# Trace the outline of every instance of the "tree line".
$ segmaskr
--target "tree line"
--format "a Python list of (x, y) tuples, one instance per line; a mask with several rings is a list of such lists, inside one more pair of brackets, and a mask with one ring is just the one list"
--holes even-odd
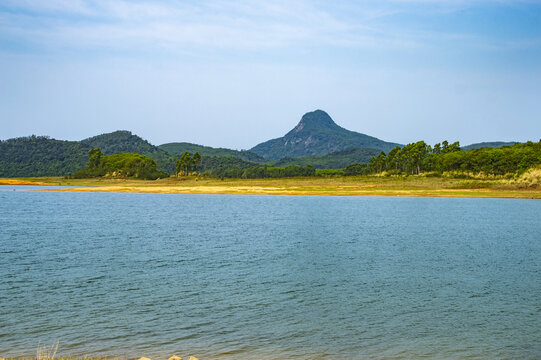
[(436, 172), (441, 173), (451, 171), (458, 171), (502, 175), (509, 173), (521, 173), (533, 166), (541, 164), (541, 139), (538, 143), (530, 142), (497, 148), (484, 148), (465, 151), (461, 150), (459, 142), (450, 144), (446, 141), (431, 146), (422, 141), (408, 144), (403, 147), (395, 147), (387, 154), (383, 151), (376, 157), (372, 157), (368, 165), (369, 172), (372, 174), (384, 172), (395, 173), (418, 174), (422, 172)]
[(253, 179), (274, 178), (297, 177), (302, 177), (315, 176), (316, 170), (312, 165), (301, 166), (295, 165), (291, 165), (286, 167), (258, 166), (244, 169), (236, 167), (230, 168), (219, 168), (210, 170), (204, 173), (207, 176), (221, 178), (240, 178)]
[[(541, 164), (541, 141), (537, 143), (530, 142), (497, 148), (487, 148), (475, 149), (466, 151), (462, 150), (458, 141), (451, 143), (447, 141), (430, 146), (423, 141), (419, 141), (402, 147), (397, 146), (387, 154), (383, 151), (377, 156), (373, 156), (368, 164), (353, 163), (339, 171), (323, 172), (315, 169), (312, 165), (292, 165), (281, 167), (239, 162), (219, 163), (207, 168), (202, 174), (206, 176), (220, 178), (244, 178), (253, 179), (316, 176), (350, 176), (374, 174), (383, 172), (399, 174), (419, 174), (425, 172), (432, 172), (441, 173), (450, 171), (469, 172), (502, 175), (510, 173), (521, 173), (534, 166)], [(186, 151), (177, 161), (177, 174), (189, 174), (198, 171), (201, 167), (201, 158), (197, 153), (192, 157)]]

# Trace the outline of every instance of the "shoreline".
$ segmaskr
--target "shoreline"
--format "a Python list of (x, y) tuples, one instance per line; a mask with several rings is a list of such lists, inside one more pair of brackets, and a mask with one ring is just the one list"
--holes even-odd
[(466, 181), (458, 179), (432, 178), (391, 179), (378, 177), (361, 177), (357, 178), (296, 178), (274, 179), (229, 179), (225, 180), (192, 178), (178, 179), (165, 179), (154, 181), (119, 179), (84, 179), (38, 178), (0, 179), (0, 185), (66, 186), (66, 188), (40, 189), (35, 191), (47, 191), (137, 193), (195, 194), (250, 195), (283, 195), (310, 196), (375, 196), (398, 197), (436, 197), (541, 199), (541, 188), (523, 188), (513, 187), (501, 181), (485, 180), (470, 180)]

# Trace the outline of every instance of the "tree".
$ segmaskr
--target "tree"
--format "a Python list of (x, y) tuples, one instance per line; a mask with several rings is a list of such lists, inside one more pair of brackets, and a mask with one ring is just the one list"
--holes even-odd
[(100, 149), (98, 148), (94, 148), (89, 151), (88, 156), (89, 154), (88, 167), (91, 168), (95, 168), (99, 167), (102, 155), (103, 155)]
[(181, 159), (182, 168), (184, 172), (184, 175), (189, 175), (192, 165), (192, 160), (190, 156), (189, 152), (186, 151), (182, 156)]
[(344, 170), (344, 175), (347, 176), (364, 175), (368, 174), (368, 166), (367, 164), (363, 164), (355, 163), (356, 164), (351, 164), (347, 166)]
[(446, 140), (442, 142), (441, 153), (447, 153), (448, 151), (449, 144), (447, 140)]
[(459, 151), (461, 150), (460, 145), (458, 141), (454, 142), (455, 143), (450, 144), (447, 150), (449, 152), (454, 152)]
[(428, 151), (427, 150), (427, 145), (424, 141), (420, 141), (416, 143), (415, 143), (412, 150), (412, 159), (413, 171), (417, 173), (419, 175), (421, 171), (421, 167), (426, 156)]
[(402, 148), (400, 155), (399, 167), (401, 172), (413, 172), (413, 161), (412, 152), (414, 144), (410, 143), (408, 144)]
[(192, 160), (188, 151), (187, 151), (177, 160), (176, 165), (176, 169), (177, 177), (182, 171), (183, 175), (188, 175), (191, 168), (192, 163), (191, 165)]
[(176, 160), (175, 173), (177, 177), (178, 177), (182, 170), (183, 166), (182, 162), (181, 164), (181, 159), (180, 157)]
[(398, 164), (400, 156), (401, 148), (398, 146), (394, 147), (389, 153), (386, 158), (385, 164), (386, 170), (393, 170), (398, 171)]
[(386, 154), (383, 150), (378, 156), (376, 159), (376, 162), (377, 172), (383, 172), (385, 169), (385, 162)]
[(191, 161), (193, 165), (193, 169), (196, 173), (199, 169), (201, 164), (201, 160), (202, 160), (201, 156), (197, 151), (193, 156)]
[(369, 163), (369, 168), (371, 173), (379, 173), (385, 170), (386, 160), (385, 162), (386, 155), (384, 151), (383, 151), (376, 157), (372, 157)]
[(302, 176), (315, 176), (315, 169), (312, 165), (308, 164), (303, 169), (301, 177)]

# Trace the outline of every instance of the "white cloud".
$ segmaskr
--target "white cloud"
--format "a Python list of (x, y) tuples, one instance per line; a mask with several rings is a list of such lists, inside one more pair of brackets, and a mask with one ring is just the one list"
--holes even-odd
[(397, 47), (414, 45), (416, 40), (385, 31), (375, 20), (395, 12), (387, 9), (357, 9), (356, 16), (328, 10), (311, 1), (240, 1), (222, 0), (204, 1), (191, 4), (174, 2), (126, 1), (107, 1), (103, 0), (87, 1), (50, 0), (43, 2), (24, 1), (20, 2), (8, 0), (2, 7), (11, 11), (2, 11), (0, 6), (0, 33), (17, 41), (52, 48), (110, 47), (116, 49), (143, 46), (168, 49), (185, 46), (197, 46), (220, 49), (225, 48), (236, 50), (259, 50), (295, 46), (380, 47)]

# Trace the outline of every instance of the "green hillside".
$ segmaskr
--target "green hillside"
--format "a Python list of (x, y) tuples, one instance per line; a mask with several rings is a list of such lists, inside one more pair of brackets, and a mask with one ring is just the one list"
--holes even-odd
[[(178, 155), (171, 155), (166, 151), (151, 144), (142, 138), (127, 131), (115, 131), (115, 132), (103, 134), (79, 141), (65, 141), (52, 139), (44, 136), (36, 136), (24, 137), (0, 141), (0, 177), (68, 176), (86, 167), (88, 160), (88, 151), (93, 148), (99, 148), (104, 155), (108, 155), (124, 153), (137, 153), (147, 156), (155, 161), (159, 170), (170, 174), (174, 173), (175, 165)], [(259, 165), (256, 161), (265, 160), (258, 155), (245, 151), (238, 151), (226, 149), (217, 149), (191, 144), (187, 144), (193, 146), (180, 148), (182, 153), (188, 150), (192, 155), (198, 151), (202, 156), (201, 169), (205, 171), (212, 169), (227, 168), (249, 168)], [(224, 155), (219, 154), (233, 154), (238, 156)], [(245, 159), (252, 159), (255, 161), (249, 161)]]
[(388, 151), (400, 144), (386, 142), (371, 136), (351, 131), (343, 128), (336, 124), (327, 113), (321, 110), (318, 110), (308, 113), (303, 116), (298, 125), (284, 136), (280, 138), (270, 140), (253, 147), (250, 151), (269, 159), (278, 160), (286, 157), (293, 158), (316, 155), (324, 155), (352, 147), (377, 149), (378, 150)]
[(215, 169), (228, 168), (242, 168), (244, 169), (254, 167), (262, 165), (261, 164), (240, 159), (235, 157), (219, 156), (203, 156), (201, 163), (201, 171), (206, 171)]
[(517, 142), (483, 142), (479, 143), (476, 143), (461, 147), (465, 151), (469, 150), (485, 148), (497, 148), (505, 146), (511, 146), (515, 144), (517, 144)]
[(106, 155), (121, 153), (140, 153), (153, 159), (158, 165), (158, 169), (171, 174), (174, 170), (174, 165), (176, 160), (164, 151), (128, 131), (116, 131), (112, 133), (100, 135), (79, 141), (67, 141), (52, 139), (45, 136), (34, 136), (17, 138), (0, 141), (0, 177), (64, 176), (70, 175), (86, 166), (88, 159), (88, 151), (92, 148), (99, 148)]
[(32, 135), (28, 137), (22, 137), (0, 141), (0, 177), (23, 177), (46, 176), (62, 176), (69, 175), (86, 166), (89, 148), (79, 142), (50, 139), (49, 137)]
[(267, 160), (259, 155), (249, 151), (241, 150), (241, 151), (223, 148), (216, 148), (184, 142), (176, 142), (172, 143), (168, 143), (157, 146), (158, 148), (166, 152), (170, 155), (180, 155), (187, 151), (192, 154), (196, 152), (203, 156), (216, 157), (235, 157), (246, 161), (255, 162), (264, 162)]
[(170, 154), (140, 137), (131, 133), (130, 131), (121, 130), (113, 132), (99, 135), (82, 140), (81, 144), (85, 145), (89, 148), (98, 148), (106, 155), (117, 154), (125, 152), (128, 153), (137, 153), (142, 154), (151, 158), (156, 162), (160, 170), (170, 172), (174, 169), (174, 161), (171, 157)]
[(298, 165), (300, 166), (311, 165), (318, 169), (339, 169), (344, 168), (351, 164), (357, 163), (361, 164), (364, 163), (368, 163), (373, 156), (377, 156), (381, 151), (381, 150), (366, 148), (358, 148), (353, 147), (324, 155), (318, 155), (294, 158), (284, 158), (271, 163), (274, 166), (284, 167), (292, 165)]

